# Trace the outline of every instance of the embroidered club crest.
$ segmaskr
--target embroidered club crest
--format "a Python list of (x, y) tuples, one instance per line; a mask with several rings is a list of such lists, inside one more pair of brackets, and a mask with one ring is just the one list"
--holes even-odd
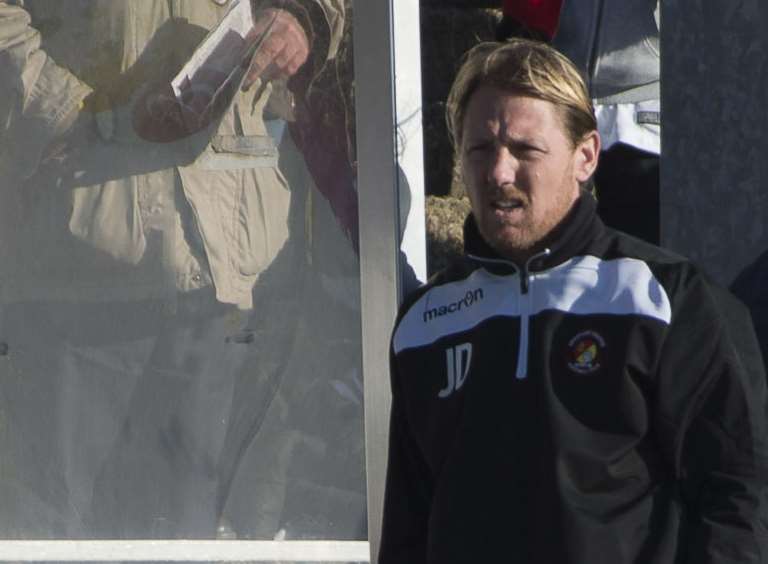
[(600, 368), (602, 357), (602, 351), (605, 347), (605, 340), (597, 333), (593, 331), (586, 331), (578, 334), (569, 341), (569, 352), (568, 365), (571, 370), (580, 374), (592, 373)]

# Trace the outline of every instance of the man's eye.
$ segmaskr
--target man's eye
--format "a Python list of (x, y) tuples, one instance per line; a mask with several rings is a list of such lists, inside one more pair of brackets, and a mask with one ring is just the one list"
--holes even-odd
[(519, 158), (528, 159), (535, 158), (541, 155), (544, 152), (539, 148), (533, 145), (521, 144), (515, 146), (511, 148), (511, 152)]
[(476, 143), (478, 144), (471, 145), (467, 148), (466, 152), (471, 155), (475, 154), (474, 155), (486, 153), (493, 149), (493, 145), (488, 143)]

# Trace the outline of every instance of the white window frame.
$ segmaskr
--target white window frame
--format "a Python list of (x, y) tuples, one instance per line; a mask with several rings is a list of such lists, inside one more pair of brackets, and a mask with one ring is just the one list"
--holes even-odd
[[(366, 463), (368, 490), (368, 532), (372, 562), (376, 562), (379, 549), (387, 456), (389, 417), (391, 399), (389, 375), (389, 337), (399, 303), (408, 288), (407, 272), (410, 268), (420, 282), (426, 278), (426, 252), (424, 218), (424, 193), (419, 16), (419, 3), (411, 0), (357, 1), (366, 8), (355, 12), (355, 63), (360, 233), (363, 366), (365, 395)], [(410, 206), (408, 213), (400, 205), (409, 200)]]
[(29, 561), (106, 562), (112, 561), (129, 562), (138, 561), (171, 562), (180, 561), (209, 562), (216, 561), (241, 562), (369, 562), (369, 543), (364, 541), (256, 541), (222, 540), (102, 540), (93, 541), (75, 540), (17, 541), (0, 541), (0, 552), (3, 561), (25, 562)]

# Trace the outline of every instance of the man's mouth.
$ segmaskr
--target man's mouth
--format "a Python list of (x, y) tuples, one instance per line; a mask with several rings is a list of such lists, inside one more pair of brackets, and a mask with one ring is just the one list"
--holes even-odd
[(515, 198), (508, 199), (499, 199), (491, 201), (491, 205), (492, 209), (497, 210), (503, 212), (507, 212), (522, 208), (524, 207), (522, 200)]

